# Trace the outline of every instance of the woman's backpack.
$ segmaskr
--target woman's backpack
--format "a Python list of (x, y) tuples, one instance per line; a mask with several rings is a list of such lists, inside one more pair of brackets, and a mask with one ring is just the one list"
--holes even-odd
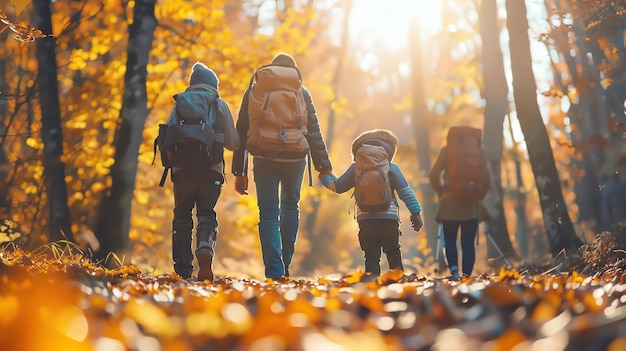
[(309, 146), (306, 139), (308, 118), (306, 105), (301, 86), (302, 80), (298, 68), (273, 65), (267, 65), (258, 69), (251, 78), (248, 90), (248, 108), (249, 123), (247, 149), (253, 155), (268, 158), (277, 158), (296, 159), (303, 158), (308, 154)]
[(486, 195), (488, 189), (484, 150), (482, 148), (482, 130), (468, 126), (455, 126), (450, 128), (447, 137), (446, 156), (447, 160), (446, 175), (446, 185), (454, 196), (461, 199), (480, 200)]

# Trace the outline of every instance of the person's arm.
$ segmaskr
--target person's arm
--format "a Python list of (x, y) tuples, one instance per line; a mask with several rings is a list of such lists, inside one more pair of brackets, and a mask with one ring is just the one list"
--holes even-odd
[(429, 175), (429, 181), (436, 193), (440, 195), (444, 193), (445, 189), (441, 182), (440, 177), (441, 173), (445, 170), (446, 162), (446, 149), (445, 147), (440, 150), (436, 160), (430, 170)]
[(227, 103), (223, 99), (218, 99), (218, 104), (220, 113), (222, 120), (222, 131), (224, 135), (224, 147), (229, 150), (233, 151), (237, 150), (240, 146), (240, 139), (237, 131), (235, 128), (233, 117), (230, 109)]
[(248, 166), (248, 162), (247, 158), (248, 154), (246, 148), (248, 136), (247, 135), (249, 127), (248, 106), (249, 91), (247, 89), (244, 93), (240, 107), (236, 124), (236, 128), (240, 142), (239, 148), (234, 151), (232, 163), (232, 173), (236, 176), (247, 176)]
[(307, 133), (306, 138), (308, 142), (314, 167), (318, 172), (326, 172), (330, 173), (332, 170), (332, 166), (321, 131), (315, 107), (310, 93), (306, 88), (302, 87), (302, 91), (306, 105), (308, 117), (307, 124), (308, 133)]
[(392, 163), (390, 171), (390, 184), (394, 190), (395, 188), (399, 197), (405, 204), (411, 214), (410, 219), (412, 227), (415, 231), (419, 231), (423, 226), (423, 221), (421, 213), (422, 209), (421, 205), (415, 193), (406, 180), (400, 169), (397, 165)]
[(352, 165), (338, 178), (331, 172), (321, 172), (319, 178), (323, 185), (330, 190), (336, 193), (340, 194), (345, 192), (351, 189), (355, 186), (354, 175), (354, 164), (350, 164)]
[(411, 214), (421, 213), (422, 207), (413, 190), (409, 185), (406, 179), (397, 164), (393, 163), (390, 166), (390, 170), (389, 174), (390, 178), (390, 184), (392, 188), (396, 190), (398, 196), (404, 203)]

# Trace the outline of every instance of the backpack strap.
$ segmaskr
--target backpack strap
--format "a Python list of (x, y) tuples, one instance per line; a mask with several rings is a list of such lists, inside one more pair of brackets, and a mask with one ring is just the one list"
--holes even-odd
[(309, 183), (309, 187), (311, 187), (313, 186), (312, 173), (311, 156), (310, 149), (309, 152), (307, 154), (307, 163), (308, 169)]
[(156, 157), (156, 153), (158, 145), (158, 138), (159, 137), (155, 138), (153, 148), (153, 159), (151, 164), (154, 165), (154, 164)]
[(162, 175), (159, 185), (161, 187), (163, 187), (165, 183), (168, 173), (169, 172), (171, 172), (172, 168), (170, 167), (166, 167), (163, 172)]
[(219, 97), (217, 97), (209, 104), (208, 113), (208, 124), (214, 129), (216, 133), (221, 129), (221, 119), (218, 113), (219, 111), (219, 103), (218, 101)]
[[(251, 89), (256, 79), (258, 68), (251, 76), (249, 83), (248, 90), (251, 91)], [(265, 67), (264, 65), (263, 67)]]
[(356, 220), (356, 214), (357, 210), (356, 209), (357, 205), (356, 194), (355, 195), (356, 190), (353, 190), (353, 191), (350, 197), (350, 201), (348, 203), (348, 214), (351, 214), (351, 207), (354, 220)]

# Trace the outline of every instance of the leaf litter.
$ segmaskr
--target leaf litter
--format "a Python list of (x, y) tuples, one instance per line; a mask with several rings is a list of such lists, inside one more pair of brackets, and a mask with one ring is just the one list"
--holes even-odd
[(501, 269), (498, 274), (469, 277), (456, 280), (440, 277), (428, 277), (391, 270), (378, 277), (359, 271), (319, 277), (257, 280), (245, 278), (219, 277), (213, 282), (181, 279), (177, 274), (152, 276), (131, 265), (108, 269), (92, 261), (70, 243), (55, 243), (30, 253), (13, 247), (0, 251), (0, 350), (152, 350), (248, 350), (252, 351), (271, 350), (516, 350), (626, 350), (626, 268), (623, 236), (602, 233), (589, 245), (583, 248), (580, 260), (554, 259), (546, 263)]

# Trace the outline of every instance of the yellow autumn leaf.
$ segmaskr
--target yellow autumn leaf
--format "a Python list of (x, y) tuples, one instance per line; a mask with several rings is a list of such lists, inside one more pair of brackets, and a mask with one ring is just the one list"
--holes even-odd
[(138, 203), (145, 205), (149, 202), (150, 197), (150, 193), (145, 191), (140, 190), (136, 190), (135, 193), (135, 197)]
[(34, 149), (36, 149), (38, 145), (38, 140), (35, 138), (29, 137), (31, 138), (26, 139), (26, 144), (30, 147)]
[(19, 15), (23, 10), (31, 1), (29, 0), (9, 0), (10, 3), (14, 6), (16, 14)]
[(353, 272), (346, 277), (345, 278), (345, 282), (349, 284), (354, 284), (360, 282), (364, 272), (362, 269), (357, 270), (359, 271)]
[(157, 335), (173, 337), (181, 333), (182, 325), (170, 319), (164, 311), (154, 304), (144, 300), (133, 299), (128, 302), (124, 312), (126, 316), (136, 321), (140, 325), (148, 331)]

